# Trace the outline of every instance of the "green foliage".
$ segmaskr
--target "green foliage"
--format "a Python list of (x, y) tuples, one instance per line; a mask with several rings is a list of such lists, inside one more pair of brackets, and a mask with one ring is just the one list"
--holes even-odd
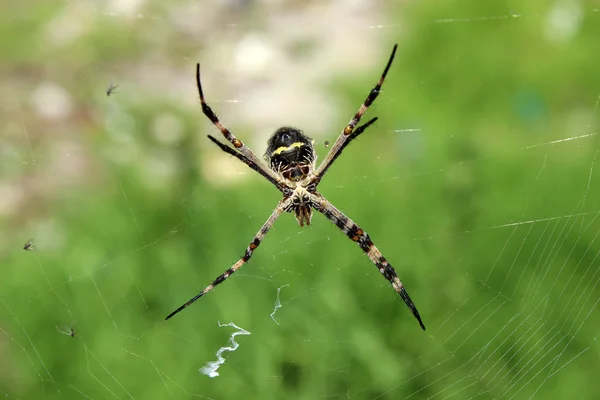
[[(162, 319), (235, 262), (281, 196), (251, 170), (240, 178), (235, 159), (222, 155), (204, 136), (219, 133), (205, 120), (195, 100), (193, 69), (197, 58), (210, 65), (206, 80), (215, 109), (238, 136), (254, 148), (257, 136), (240, 105), (227, 103), (219, 70), (235, 52), (219, 42), (219, 35), (244, 35), (244, 27), (203, 13), (202, 25), (186, 26), (184, 3), (167, 10), (152, 8), (145, 14), (111, 14), (84, 2), (69, 2), (53, 9), (41, 1), (0, 17), (0, 43), (7, 73), (3, 80), (3, 157), (0, 164), (7, 205), (15, 192), (22, 200), (1, 210), (3, 275), (0, 279), (0, 393), (11, 399), (119, 398), (310, 399), (326, 397), (367, 399), (500, 397), (597, 398), (599, 387), (593, 380), (600, 320), (595, 303), (600, 297), (597, 281), (599, 175), (594, 169), (599, 149), (597, 106), (600, 80), (595, 63), (600, 13), (579, 4), (581, 18), (573, 36), (561, 39), (559, 25), (550, 24), (557, 8), (578, 7), (576, 3), (496, 3), (468, 0), (457, 2), (414, 2), (384, 5), (392, 28), (376, 31), (381, 56), (354, 74), (335, 80), (325, 71), (337, 102), (337, 133), (351, 117), (383, 67), (391, 40), (401, 44), (381, 96), (366, 115), (380, 119), (337, 160), (319, 190), (366, 230), (398, 272), (419, 309), (428, 329), (424, 334), (399, 298), (359, 249), (319, 214), (308, 228), (299, 228), (292, 216), (283, 215), (247, 265), (218, 289), (168, 322)], [(35, 110), (34, 91), (48, 81), (61, 86), (71, 95), (72, 109), (68, 116), (48, 119)], [(217, 326), (232, 321), (252, 334), (235, 338), (239, 345), (212, 380), (198, 372), (228, 340), (234, 329)], [(298, 40), (298, 64), (319, 48), (309, 40)], [(319, 143), (334, 137), (330, 132), (310, 132), (323, 159), (326, 148)], [(234, 18), (257, 18), (257, 5), (238, 9)], [(250, 77), (243, 101), (252, 102), (257, 79)], [(72, 37), (56, 21), (68, 21), (81, 33)], [(112, 79), (120, 88), (109, 98), (104, 93)], [(20, 250), (29, 237), (34, 238), (35, 252)], [(271, 318), (279, 287), (282, 307)], [(72, 326), (76, 337), (59, 334)], [(307, 68), (322, 68), (314, 61)]]

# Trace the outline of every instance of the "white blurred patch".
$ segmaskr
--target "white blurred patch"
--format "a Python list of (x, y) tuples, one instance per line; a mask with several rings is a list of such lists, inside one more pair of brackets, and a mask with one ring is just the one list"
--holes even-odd
[(134, 13), (141, 9), (146, 0), (112, 0), (108, 2), (108, 3), (106, 8), (111, 11), (118, 13), (129, 14)]
[(577, 34), (581, 27), (583, 18), (583, 12), (581, 3), (577, 0), (557, 0), (551, 9), (546, 19), (545, 30), (545, 35), (548, 40), (554, 42), (564, 42), (572, 40)]
[(67, 118), (71, 114), (73, 107), (71, 96), (63, 87), (53, 83), (42, 83), (35, 89), (31, 95), (31, 103), (37, 113), (42, 116), (47, 118), (60, 119)]
[(64, 7), (60, 13), (50, 20), (46, 27), (46, 30), (41, 32), (43, 36), (41, 39), (43, 43), (51, 43), (55, 45), (66, 45), (73, 42), (89, 32), (93, 24), (94, 15), (91, 3), (83, 2), (71, 2), (68, 6)]
[(23, 192), (19, 188), (14, 185), (10, 184), (6, 182), (0, 182), (0, 215), (4, 215), (7, 216), (16, 213), (23, 200)]
[(274, 50), (272, 42), (265, 35), (249, 34), (242, 39), (237, 45), (235, 53), (235, 61), (238, 71), (245, 75), (251, 75), (261, 73), (267, 66), (273, 62), (274, 54)]

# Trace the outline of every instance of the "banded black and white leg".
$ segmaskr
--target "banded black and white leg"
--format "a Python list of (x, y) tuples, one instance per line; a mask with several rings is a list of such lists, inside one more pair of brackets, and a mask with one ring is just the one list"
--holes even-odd
[(278, 218), (284, 211), (288, 211), (292, 201), (290, 197), (286, 197), (279, 201), (276, 208), (254, 237), (246, 249), (244, 254), (235, 264), (214, 280), (211, 284), (206, 287), (199, 293), (166, 317), (165, 320), (169, 319), (192, 304), (197, 300), (211, 291), (218, 285), (223, 282), (242, 267), (245, 263), (249, 261), (254, 251), (259, 245)]
[[(361, 106), (353, 118), (349, 122), (338, 137), (324, 160), (315, 172), (315, 175), (319, 181), (321, 178), (345, 146), (345, 143), (350, 140), (355, 128), (366, 111), (379, 95), (382, 86), (393, 61), (398, 46), (395, 44), (387, 64), (378, 82), (370, 92)], [(364, 125), (371, 124), (373, 120)]]
[(394, 269), (371, 240), (368, 234), (363, 230), (353, 221), (329, 202), (328, 200), (318, 193), (313, 193), (311, 196), (311, 202), (314, 208), (323, 214), (337, 226), (348, 238), (357, 243), (375, 265), (383, 276), (391, 283), (393, 287), (411, 311), (414, 316), (418, 321), (422, 329), (426, 330), (418, 311), (412, 300), (397, 275)]
[(265, 178), (276, 187), (283, 193), (287, 196), (291, 194), (291, 189), (282, 182), (276, 180), (266, 173), (265, 170), (258, 165), (253, 162), (245, 156), (234, 149), (222, 143), (212, 136), (211, 135), (207, 135), (210, 140), (215, 144), (222, 150), (227, 153), (235, 157)]
[(221, 132), (226, 139), (234, 146), (237, 151), (244, 155), (246, 159), (256, 166), (255, 170), (260, 170), (261, 175), (270, 177), (270, 180), (282, 184), (283, 180), (272, 170), (266, 166), (264, 164), (253, 152), (226, 127), (222, 123), (214, 112), (206, 102), (204, 96), (200, 76), (200, 65), (198, 62), (196, 70), (196, 80), (203, 113)]
[[(369, 126), (375, 122), (379, 118), (375, 117), (373, 118), (357, 128), (340, 147), (339, 151), (332, 155), (331, 159), (331, 163), (328, 165), (332, 165), (335, 160), (341, 155), (343, 151), (351, 142), (353, 140), (366, 130)], [(320, 182), (322, 178), (327, 170), (327, 168), (322, 171), (321, 175), (315, 175), (314, 179), (311, 183), (316, 187)]]

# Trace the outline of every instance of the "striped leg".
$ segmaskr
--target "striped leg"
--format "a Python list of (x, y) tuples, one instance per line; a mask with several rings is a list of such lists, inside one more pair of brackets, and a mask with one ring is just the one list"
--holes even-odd
[(262, 171), (261, 174), (269, 176), (274, 181), (281, 183), (282, 181), (271, 169), (266, 167), (260, 160), (241, 140), (237, 139), (229, 129), (224, 126), (214, 112), (206, 102), (204, 96), (201, 83), (200, 74), (200, 65), (198, 62), (196, 72), (196, 76), (197, 86), (202, 107), (202, 110), (205, 115), (221, 132), (226, 139), (242, 154), (253, 163), (256, 167)]
[(223, 282), (235, 272), (241, 268), (251, 257), (254, 251), (259, 245), (278, 218), (291, 203), (291, 198), (283, 198), (278, 204), (274, 211), (255, 236), (247, 248), (243, 257), (239, 260), (230, 268), (218, 277), (209, 285), (199, 293), (166, 317), (165, 320), (169, 319), (192, 304), (201, 297), (214, 289), (218, 285)]
[(290, 189), (282, 183), (275, 180), (269, 175), (265, 173), (264, 169), (254, 163), (245, 156), (232, 148), (222, 143), (212, 136), (208, 135), (209, 139), (225, 152), (235, 157), (244, 163), (252, 169), (257, 172), (266, 179), (270, 182), (286, 195), (291, 193)]
[(348, 138), (341, 146), (339, 150), (331, 156), (331, 160), (327, 167), (323, 169), (320, 175), (315, 175), (315, 176), (312, 182), (315, 188), (320, 182), (327, 170), (333, 163), (342, 153), (345, 147), (350, 144), (352, 140), (359, 136), (362, 133), (372, 124), (379, 118), (375, 117), (370, 120), (357, 128)]
[(337, 154), (345, 147), (344, 143), (351, 138), (350, 137), (361, 118), (368, 108), (375, 100), (379, 94), (386, 76), (390, 68), (398, 46), (395, 44), (387, 64), (381, 76), (379, 81), (371, 91), (355, 115), (344, 129), (334, 144), (324, 160), (315, 173), (315, 174), (319, 179), (326, 171), (337, 156)]
[(345, 215), (320, 194), (311, 194), (311, 202), (314, 208), (336, 224), (337, 227), (353, 241), (357, 243), (379, 270), (382, 275), (389, 281), (411, 311), (423, 330), (426, 330), (417, 309), (393, 268), (373, 243), (366, 232), (363, 231), (358, 225)]

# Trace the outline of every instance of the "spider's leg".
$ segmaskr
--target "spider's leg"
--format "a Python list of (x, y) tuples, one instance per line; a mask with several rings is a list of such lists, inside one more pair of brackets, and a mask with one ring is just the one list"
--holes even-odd
[(281, 200), (271, 215), (254, 237), (247, 248), (244, 255), (235, 264), (214, 280), (211, 284), (206, 287), (199, 293), (166, 317), (165, 320), (169, 319), (192, 304), (201, 297), (214, 289), (214, 287), (223, 282), (235, 272), (241, 268), (251, 257), (255, 249), (257, 248), (277, 219), (286, 209), (291, 204), (291, 200), (289, 197)]
[(331, 160), (327, 167), (322, 171), (320, 175), (316, 175), (312, 183), (317, 186), (324, 175), (329, 166), (331, 166), (335, 160), (339, 157), (346, 146), (350, 144), (352, 140), (359, 136), (362, 133), (372, 124), (379, 118), (375, 117), (373, 118), (357, 128), (348, 138), (341, 146), (339, 150), (331, 156)]
[(274, 181), (281, 182), (280, 178), (270, 169), (263, 164), (260, 160), (241, 140), (237, 139), (229, 129), (223, 125), (215, 113), (206, 102), (204, 96), (200, 76), (200, 65), (198, 62), (196, 72), (196, 76), (197, 86), (202, 108), (204, 114), (221, 132), (226, 139), (239, 151), (248, 159), (254, 163), (256, 167), (263, 171), (263, 175), (269, 175)]
[(386, 76), (390, 68), (398, 46), (395, 44), (387, 64), (381, 76), (379, 81), (370, 92), (361, 106), (355, 115), (341, 133), (327, 155), (324, 160), (315, 173), (316, 178), (318, 182), (334, 160), (343, 149), (347, 141), (351, 140), (351, 136), (356, 126), (360, 121), (361, 118), (368, 108), (375, 100), (379, 94)]
[(269, 174), (265, 173), (264, 169), (257, 165), (252, 161), (242, 154), (238, 152), (230, 147), (222, 143), (212, 136), (211, 135), (207, 135), (209, 139), (225, 152), (235, 157), (244, 163), (262, 176), (274, 185), (282, 192), (287, 192), (288, 188), (280, 182), (272, 178)]
[(311, 203), (316, 210), (320, 212), (333, 222), (337, 227), (353, 241), (357, 243), (379, 270), (382, 275), (389, 281), (411, 311), (423, 330), (426, 330), (417, 309), (401, 281), (393, 268), (373, 243), (366, 232), (360, 228), (357, 224), (335, 207), (326, 199), (321, 195), (316, 193), (311, 195)]

